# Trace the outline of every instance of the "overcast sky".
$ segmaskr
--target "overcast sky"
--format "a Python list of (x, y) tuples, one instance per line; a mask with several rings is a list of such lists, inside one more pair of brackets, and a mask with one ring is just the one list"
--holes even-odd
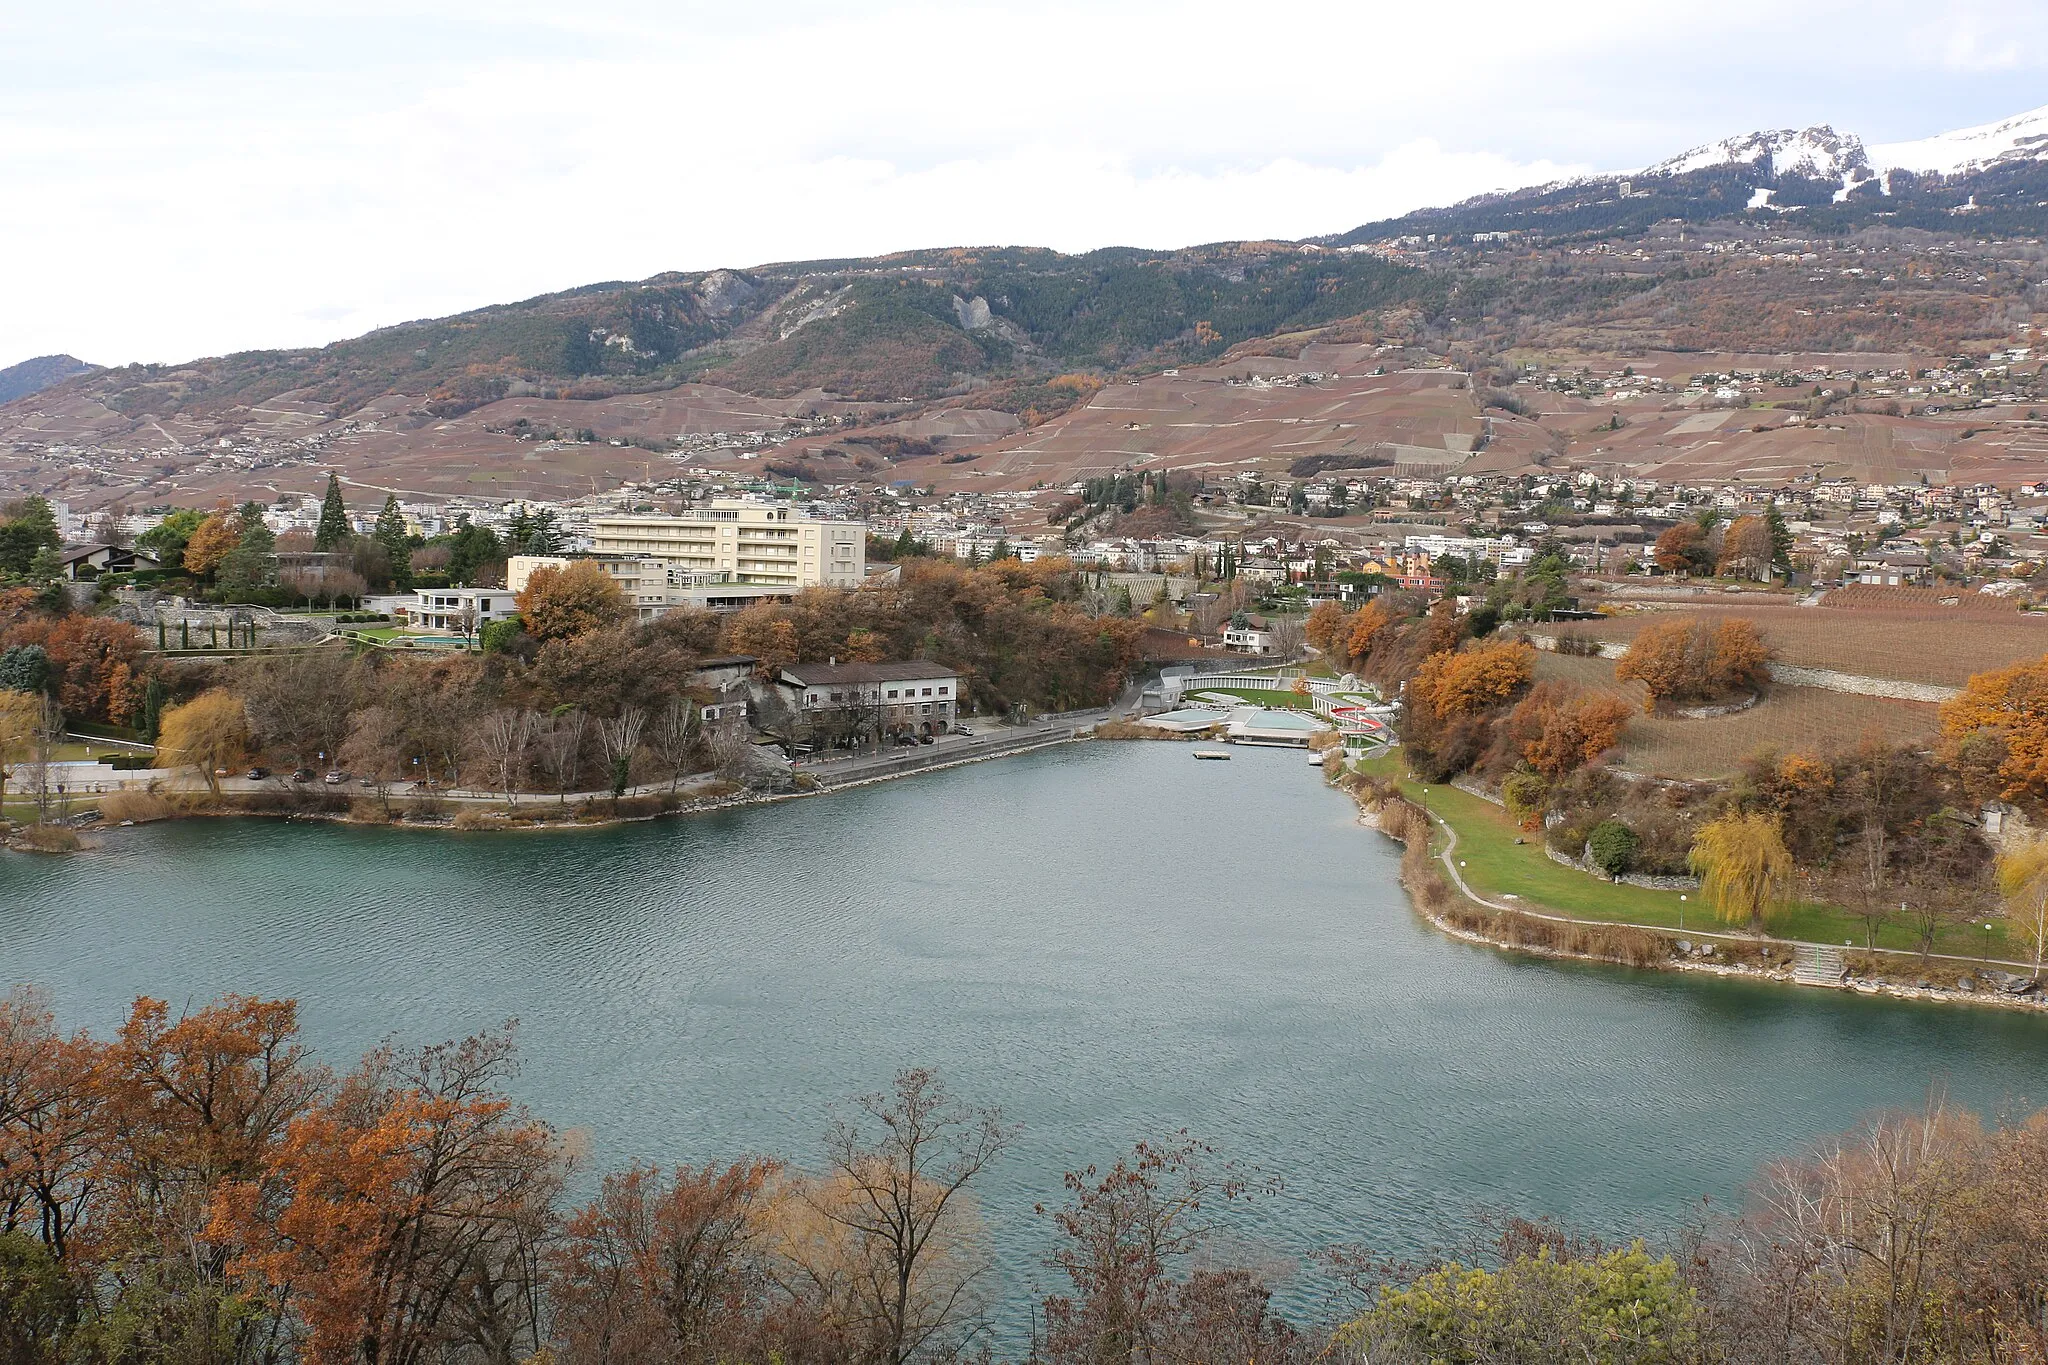
[(1733, 132), (1826, 123), (1879, 143), (1991, 120), (2048, 102), (2048, 6), (2002, 3), (1541, 3), (1206, 3), (691, 3), (687, 0), (290, 0), (236, 4), (17, 0), (0, 6), (0, 364), (62, 350), (102, 365), (326, 342), (377, 327), (601, 280), (921, 246), (1020, 243), (1068, 249), (1326, 234), (1418, 207), (1582, 171), (1629, 169)]

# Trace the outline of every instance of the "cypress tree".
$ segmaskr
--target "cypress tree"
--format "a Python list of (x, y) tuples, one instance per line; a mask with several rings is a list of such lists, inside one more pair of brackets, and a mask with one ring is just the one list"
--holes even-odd
[(387, 500), (376, 521), (375, 537), (385, 548), (389, 556), (393, 590), (401, 592), (411, 591), (413, 584), (410, 553), (405, 524), (394, 494), (387, 494)]
[(322, 552), (334, 551), (344, 545), (350, 539), (351, 529), (337, 475), (330, 473), (319, 522), (315, 535), (315, 549)]

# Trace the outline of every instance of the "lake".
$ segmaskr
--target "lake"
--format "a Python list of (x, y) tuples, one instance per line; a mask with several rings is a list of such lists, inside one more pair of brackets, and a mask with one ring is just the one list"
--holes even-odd
[(588, 1129), (596, 1165), (725, 1159), (753, 1151), (812, 1160), (832, 1102), (884, 1086), (899, 1066), (933, 1064), (963, 1096), (1000, 1106), (1024, 1131), (981, 1188), (1013, 1303), (1032, 1286), (1046, 1234), (1031, 1205), (1058, 1199), (1060, 1174), (1183, 1128), (1286, 1185), (1238, 1223), (1247, 1241), (1279, 1258), (1347, 1239), (1411, 1249), (1488, 1203), (1615, 1231), (1735, 1199), (1757, 1165), (1882, 1106), (1918, 1104), (1933, 1084), (1980, 1110), (2048, 1097), (2048, 1021), (2020, 1015), (1516, 957), (1443, 939), (1414, 916), (1395, 880), (1399, 854), (1294, 751), (1235, 749), (1232, 763), (1194, 763), (1182, 744), (1079, 744), (773, 806), (596, 831), (462, 835), (255, 820), (189, 822), (107, 832), (98, 850), (61, 860), (0, 853), (0, 980), (47, 987), (65, 1025), (110, 1031), (139, 992), (195, 1003), (230, 990), (299, 998), (307, 1041), (337, 1066), (385, 1036), (438, 1041), (518, 1018), (525, 1064), (517, 1095), (558, 1127)]

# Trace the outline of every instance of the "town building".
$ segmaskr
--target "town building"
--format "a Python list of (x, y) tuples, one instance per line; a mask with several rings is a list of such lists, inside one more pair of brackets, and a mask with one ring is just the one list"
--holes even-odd
[(618, 585), (644, 622), (681, 607), (720, 612), (737, 611), (762, 600), (787, 600), (795, 595), (797, 588), (738, 582), (719, 571), (690, 571), (662, 559), (617, 555), (553, 556), (543, 555), (513, 555), (507, 562), (507, 588), (515, 593), (524, 591), (535, 572), (542, 568), (563, 569), (580, 559), (599, 565)]
[(147, 552), (114, 544), (92, 543), (65, 546), (58, 557), (63, 577), (74, 581), (95, 579), (104, 574), (161, 568), (159, 561)]
[(452, 587), (419, 589), (408, 598), (400, 595), (392, 615), (402, 615), (411, 628), (454, 632), (465, 636), (473, 634), (489, 623), (518, 616), (513, 592), (501, 588)]
[(683, 572), (717, 574), (737, 584), (793, 590), (815, 586), (858, 587), (866, 569), (866, 524), (860, 521), (813, 517), (783, 505), (736, 499), (714, 499), (707, 507), (681, 516), (626, 514), (597, 515), (590, 519), (591, 546), (598, 555), (655, 559)]
[(868, 711), (882, 733), (938, 734), (950, 730), (958, 718), (959, 677), (954, 669), (926, 661), (839, 664), (835, 661), (824, 664), (799, 664), (780, 668), (776, 682), (794, 709), (808, 719), (822, 718), (826, 713)]

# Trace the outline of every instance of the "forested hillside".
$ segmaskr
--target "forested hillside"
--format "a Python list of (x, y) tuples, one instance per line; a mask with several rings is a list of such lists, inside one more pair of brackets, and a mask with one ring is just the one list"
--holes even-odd
[(405, 395), (434, 417), (454, 416), (512, 394), (581, 398), (660, 389), (701, 377), (757, 395), (786, 396), (813, 388), (856, 399), (931, 398), (992, 380), (1037, 381), (1078, 365), (1105, 369), (1211, 359), (1235, 343), (1291, 327), (1319, 324), (1391, 302), (1441, 303), (1446, 285), (1425, 272), (1372, 258), (1304, 255), (1296, 247), (1254, 244), (1171, 252), (1101, 251), (1074, 258), (1043, 250), (924, 252), (857, 262), (818, 262), (600, 284), (442, 319), (405, 324), (314, 350), (256, 351), (174, 365), (139, 365), (98, 372), (73, 381), (76, 391), (128, 416), (215, 415), (287, 396), (341, 416), (390, 393)]

